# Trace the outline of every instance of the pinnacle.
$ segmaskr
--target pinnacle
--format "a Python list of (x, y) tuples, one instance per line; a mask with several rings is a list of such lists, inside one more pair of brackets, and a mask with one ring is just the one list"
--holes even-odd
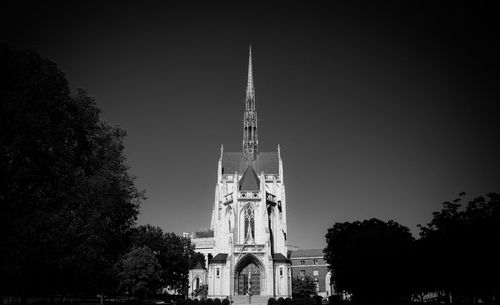
[(254, 100), (255, 98), (255, 92), (253, 80), (253, 76), (252, 57), (252, 53), (251, 46), (250, 44), (249, 51), (249, 55), (248, 74), (248, 78), (246, 94), (246, 99), (249, 100)]

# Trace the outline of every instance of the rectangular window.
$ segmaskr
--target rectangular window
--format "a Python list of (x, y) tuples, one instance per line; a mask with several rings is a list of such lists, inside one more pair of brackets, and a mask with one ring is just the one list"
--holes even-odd
[(280, 276), (283, 276), (283, 268), (280, 268)]
[(301, 278), (305, 277), (305, 270), (300, 270), (300, 274), (299, 272), (300, 276), (301, 277), (303, 277)]
[(319, 274), (318, 270), (314, 270), (313, 272), (313, 276), (318, 276)]
[(300, 265), (305, 265), (305, 260), (301, 260), (300, 263)]
[(314, 259), (316, 260), (313, 260), (313, 265), (318, 265), (318, 260)]
[(220, 268), (217, 268), (216, 274), (218, 278), (220, 275)]

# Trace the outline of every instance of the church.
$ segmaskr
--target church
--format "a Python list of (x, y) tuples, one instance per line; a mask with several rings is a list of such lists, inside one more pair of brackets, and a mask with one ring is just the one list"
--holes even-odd
[(208, 284), (208, 298), (219, 298), (243, 296), (247, 295), (268, 297), (292, 297), (291, 278), (291, 263), (287, 256), (287, 229), (286, 214), (287, 210), (283, 172), (283, 165), (279, 144), (276, 151), (266, 152), (259, 151), (258, 124), (253, 76), (251, 48), (249, 49), (248, 77), (244, 107), (242, 132), (242, 150), (238, 152), (226, 152), (221, 145), (217, 169), (217, 178), (210, 227), (210, 231), (194, 233), (191, 237), (197, 252), (203, 253), (207, 259), (208, 271), (200, 268), (189, 271), (190, 293), (202, 284)]

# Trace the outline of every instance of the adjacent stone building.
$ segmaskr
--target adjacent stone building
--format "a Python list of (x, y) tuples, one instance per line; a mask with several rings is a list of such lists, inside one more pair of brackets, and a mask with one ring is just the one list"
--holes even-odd
[(324, 258), (323, 249), (300, 249), (295, 251), (291, 252), (290, 256), (292, 271), (292, 277), (303, 278), (307, 276), (312, 278), (316, 285), (316, 292), (323, 297), (327, 297), (333, 294), (333, 286), (330, 282), (331, 276), (328, 266)]
[(191, 236), (197, 251), (206, 254), (208, 266), (205, 276), (200, 270), (192, 270), (190, 277), (190, 293), (201, 283), (208, 283), (208, 296), (212, 298), (223, 298), (229, 296), (245, 295), (250, 291), (253, 296), (258, 295), (268, 297), (290, 297), (292, 293), (291, 286), (291, 272), (290, 261), (287, 257), (287, 230), (286, 213), (287, 209), (283, 173), (283, 165), (279, 144), (276, 151), (264, 152), (259, 150), (257, 112), (256, 108), (251, 49), (250, 48), (248, 71), (248, 76), (243, 123), (242, 152), (227, 152), (221, 147), (217, 170), (217, 177), (210, 230), (204, 233), (196, 233)]

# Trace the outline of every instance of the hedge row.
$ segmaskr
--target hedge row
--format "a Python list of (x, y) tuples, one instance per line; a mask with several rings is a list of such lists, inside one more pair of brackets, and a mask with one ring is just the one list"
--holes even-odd
[[(285, 298), (287, 299), (281, 297), (277, 299), (269, 298), (267, 305), (321, 305), (322, 298), (320, 296), (316, 296), (312, 298)], [(228, 298), (220, 299), (216, 298), (214, 299), (208, 299), (204, 300), (194, 299), (186, 299), (178, 300), (176, 304), (179, 305), (231, 305)]]
[(300, 298), (294, 297), (293, 299), (289, 298), (285, 299), (281, 297), (277, 299), (271, 298), (269, 298), (268, 303), (268, 305), (321, 305), (322, 303), (322, 297), (320, 296), (315, 296), (311, 298)]
[(203, 300), (195, 299), (184, 299), (180, 300), (175, 304), (180, 305), (230, 305), (230, 302), (228, 298), (222, 299), (217, 298), (213, 299), (207, 299)]

